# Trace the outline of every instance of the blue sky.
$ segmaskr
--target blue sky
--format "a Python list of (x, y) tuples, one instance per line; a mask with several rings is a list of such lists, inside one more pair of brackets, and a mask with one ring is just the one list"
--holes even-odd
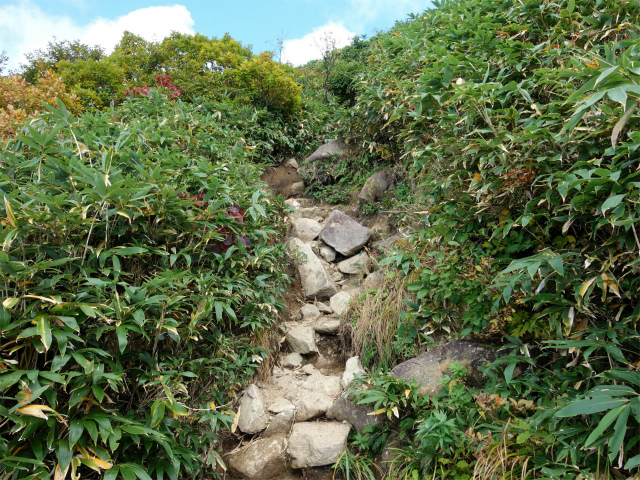
[(44, 46), (55, 35), (58, 40), (80, 40), (84, 43), (102, 45), (109, 52), (127, 29), (150, 40), (163, 38), (173, 30), (188, 33), (196, 32), (209, 36), (221, 36), (226, 32), (244, 44), (251, 44), (256, 53), (262, 50), (272, 50), (279, 36), (285, 39), (284, 60), (297, 65), (319, 56), (318, 40), (329, 32), (339, 47), (347, 44), (354, 34), (371, 36), (375, 31), (388, 29), (398, 20), (403, 20), (411, 13), (419, 13), (431, 5), (429, 0), (247, 0), (241, 1), (199, 0), (0, 0), (0, 51), (5, 50), (9, 57), (8, 69), (15, 69), (24, 59), (24, 54)]

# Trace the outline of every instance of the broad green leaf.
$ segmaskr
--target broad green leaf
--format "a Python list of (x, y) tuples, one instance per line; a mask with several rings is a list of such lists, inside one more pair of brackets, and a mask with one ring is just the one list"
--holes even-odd
[(36, 325), (37, 336), (39, 335), (44, 346), (46, 351), (49, 349), (52, 343), (52, 336), (51, 327), (47, 319), (43, 318), (44, 317), (40, 317), (35, 321)]
[(585, 442), (584, 446), (588, 447), (594, 442), (600, 438), (603, 433), (618, 417), (622, 411), (629, 408), (627, 404), (624, 404), (609, 411), (598, 423), (596, 428), (594, 429)]
[(613, 409), (628, 402), (628, 399), (616, 399), (605, 396), (598, 396), (590, 399), (577, 400), (565, 407), (555, 414), (556, 417), (570, 417), (583, 414), (587, 415)]
[(601, 210), (603, 214), (604, 215), (608, 209), (614, 208), (618, 206), (626, 196), (628, 194), (619, 194), (609, 198), (602, 204), (601, 209)]

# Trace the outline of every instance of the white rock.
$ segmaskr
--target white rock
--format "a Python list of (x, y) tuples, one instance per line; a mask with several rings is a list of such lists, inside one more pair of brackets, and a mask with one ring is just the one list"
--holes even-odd
[(268, 416), (265, 412), (261, 394), (256, 385), (252, 384), (245, 391), (239, 403), (239, 413), (238, 426), (242, 432), (249, 434), (255, 434), (265, 429), (268, 423)]
[(346, 389), (351, 383), (354, 379), (356, 374), (360, 376), (364, 375), (366, 372), (362, 366), (358, 356), (348, 359), (345, 366), (345, 370), (343, 374), (341, 383), (343, 388)]
[(311, 325), (295, 325), (288, 329), (286, 335), (286, 340), (292, 352), (302, 354), (316, 353), (318, 352), (315, 341), (315, 331)]
[(301, 312), (303, 321), (312, 322), (318, 319), (321, 315), (320, 311), (316, 305), (310, 304), (306, 304), (301, 308)]
[(285, 204), (295, 209), (300, 209), (300, 203), (295, 199), (290, 198), (290, 199), (285, 200)]
[(328, 317), (323, 317), (314, 324), (314, 328), (316, 332), (325, 334), (336, 335), (340, 332), (340, 327), (341, 323), (339, 319)]
[(289, 245), (292, 251), (296, 253), (294, 260), (296, 262), (305, 294), (307, 298), (315, 298), (321, 300), (329, 298), (337, 293), (337, 288), (335, 283), (324, 268), (320, 261), (309, 246), (299, 239), (295, 238), (290, 240)]
[(268, 411), (277, 414), (289, 410), (294, 410), (295, 406), (291, 402), (284, 398), (280, 397), (269, 406)]
[(342, 273), (349, 274), (362, 274), (368, 272), (370, 265), (371, 261), (368, 254), (366, 252), (362, 252), (354, 256), (346, 259), (338, 263), (338, 268)]
[(335, 282), (339, 282), (343, 280), (343, 276), (341, 272), (337, 271), (336, 271), (332, 273), (331, 274), (331, 279)]
[(295, 406), (292, 409), (286, 410), (274, 416), (271, 420), (266, 430), (261, 434), (261, 438), (268, 438), (276, 436), (288, 436), (291, 430), (291, 427), (294, 421), (296, 413), (295, 410)]
[(302, 356), (298, 353), (294, 352), (287, 355), (282, 359), (282, 365), (287, 368), (295, 368), (301, 365), (301, 364), (303, 360)]
[(320, 392), (312, 391), (305, 391), (294, 400), (294, 402), (296, 409), (295, 418), (297, 422), (303, 422), (310, 419), (318, 417), (326, 413), (332, 406), (334, 402), (333, 398)]
[(308, 364), (303, 367), (302, 366), (301, 372), (307, 375), (312, 375), (315, 373), (319, 373), (312, 364)]
[(291, 458), (291, 467), (295, 469), (329, 465), (333, 464), (339, 457), (346, 445), (351, 426), (347, 423), (327, 422), (302, 422), (294, 424), (290, 438), (288, 451)]
[(292, 234), (296, 237), (300, 239), (304, 242), (308, 242), (314, 240), (318, 235), (322, 229), (322, 227), (317, 221), (307, 218), (301, 218), (292, 220)]
[(324, 375), (319, 372), (316, 372), (309, 376), (304, 382), (300, 388), (298, 395), (302, 396), (304, 391), (312, 391), (319, 392), (330, 397), (334, 397), (338, 395), (342, 392), (341, 381), (340, 377)]
[(341, 291), (330, 298), (330, 305), (336, 315), (341, 315), (347, 311), (349, 307), (349, 303), (353, 298), (350, 293), (345, 291)]
[(328, 262), (332, 262), (335, 261), (337, 253), (333, 247), (326, 245), (325, 245), (320, 248), (320, 254), (324, 260)]

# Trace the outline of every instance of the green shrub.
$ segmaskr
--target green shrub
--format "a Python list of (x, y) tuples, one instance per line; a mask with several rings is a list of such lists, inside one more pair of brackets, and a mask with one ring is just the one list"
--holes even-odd
[(197, 105), (173, 102), (152, 90), (149, 97), (135, 98), (108, 112), (94, 111), (74, 118), (61, 103), (6, 143), (0, 154), (0, 186), (5, 214), (0, 232), (0, 272), (3, 296), (0, 312), (0, 389), (3, 399), (0, 409), (0, 475), (21, 478), (80, 477), (103, 475), (107, 478), (193, 477), (221, 460), (216, 452), (217, 430), (230, 426), (233, 420), (229, 405), (235, 393), (256, 372), (267, 353), (262, 346), (265, 329), (274, 322), (288, 278), (283, 274), (284, 248), (274, 244), (284, 206), (260, 189), (259, 171), (242, 144), (242, 131), (234, 130)]

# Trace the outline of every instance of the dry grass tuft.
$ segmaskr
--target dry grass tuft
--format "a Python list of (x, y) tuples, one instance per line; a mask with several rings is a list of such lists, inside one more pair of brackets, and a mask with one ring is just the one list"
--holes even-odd
[(403, 300), (409, 297), (410, 293), (405, 288), (407, 284), (411, 282), (411, 278), (395, 275), (391, 278), (385, 278), (380, 288), (376, 291), (365, 292), (353, 302), (349, 311), (343, 319), (343, 336), (350, 344), (351, 355), (359, 355), (365, 365), (374, 366), (387, 366), (394, 365), (397, 360), (393, 345), (400, 321), (401, 313), (407, 311), (408, 307)]

